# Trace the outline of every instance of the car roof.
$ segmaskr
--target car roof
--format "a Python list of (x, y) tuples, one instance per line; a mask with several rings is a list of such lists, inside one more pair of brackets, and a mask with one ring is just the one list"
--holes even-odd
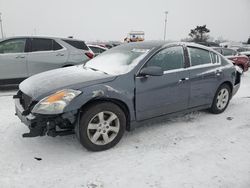
[(211, 51), (211, 50), (214, 51), (211, 47), (209, 47), (195, 43), (191, 42), (175, 42), (157, 41), (145, 41), (143, 42), (136, 42), (128, 43), (115, 47), (117, 49), (127, 48), (130, 49), (136, 48), (141, 49), (149, 49), (164, 47), (178, 45), (193, 47), (204, 49)]
[(13, 39), (26, 38), (40, 38), (53, 39), (58, 40), (56, 39), (62, 40), (77, 41), (81, 41), (86, 42), (83, 40), (71, 38), (64, 38), (56, 37), (42, 36), (16, 36), (14, 37), (10, 37), (2, 39), (5, 40)]
[(114, 48), (117, 49), (131, 49), (135, 48), (140, 49), (152, 49), (156, 47), (160, 47), (165, 44), (167, 43), (163, 41), (149, 41), (145, 42), (137, 42), (125, 43)]

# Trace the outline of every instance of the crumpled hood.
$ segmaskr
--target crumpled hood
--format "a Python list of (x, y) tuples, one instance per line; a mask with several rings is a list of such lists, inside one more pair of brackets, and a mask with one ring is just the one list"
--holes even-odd
[(19, 89), (26, 94), (30, 96), (34, 100), (36, 100), (46, 96), (59, 90), (68, 88), (73, 89), (78, 89), (89, 86), (95, 84), (111, 81), (115, 78), (114, 76), (105, 74), (101, 72), (85, 68), (81, 65), (75, 66), (57, 69), (45, 72), (32, 76), (25, 80), (19, 85)]

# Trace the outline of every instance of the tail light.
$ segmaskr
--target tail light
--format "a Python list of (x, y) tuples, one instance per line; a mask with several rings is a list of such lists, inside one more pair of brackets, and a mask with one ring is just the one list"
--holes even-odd
[(86, 52), (85, 55), (89, 57), (91, 60), (94, 56), (94, 54), (90, 52)]

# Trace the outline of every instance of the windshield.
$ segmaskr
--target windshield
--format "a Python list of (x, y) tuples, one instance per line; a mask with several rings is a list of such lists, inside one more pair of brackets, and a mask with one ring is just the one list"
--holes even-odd
[(145, 57), (149, 50), (147, 49), (111, 49), (104, 53), (87, 62), (85, 66), (85, 67), (97, 70), (104, 72), (108, 74), (115, 75), (124, 74), (132, 70), (139, 62), (139, 61)]

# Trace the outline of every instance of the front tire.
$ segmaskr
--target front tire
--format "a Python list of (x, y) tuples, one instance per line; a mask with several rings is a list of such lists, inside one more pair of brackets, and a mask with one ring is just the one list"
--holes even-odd
[(231, 98), (231, 92), (232, 94), (231, 88), (227, 85), (229, 84), (222, 84), (218, 89), (213, 100), (213, 102), (211, 108), (208, 110), (212, 113), (217, 114), (224, 112), (228, 105)]
[(123, 135), (125, 131), (126, 123), (126, 117), (123, 111), (120, 107), (113, 103), (109, 102), (100, 102), (102, 103), (97, 103), (90, 106), (84, 111), (79, 124), (79, 139), (81, 144), (87, 149), (91, 151), (99, 151), (106, 150), (114, 146), (119, 142)]

